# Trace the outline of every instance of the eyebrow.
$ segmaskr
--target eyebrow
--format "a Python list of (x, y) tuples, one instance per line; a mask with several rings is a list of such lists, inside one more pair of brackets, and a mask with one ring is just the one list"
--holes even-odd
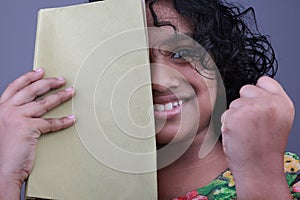
[(192, 35), (194, 34), (189, 32), (185, 33), (182, 33), (174, 32), (174, 34), (170, 37), (164, 40), (163, 44), (166, 44), (179, 41), (184, 40), (193, 40)]

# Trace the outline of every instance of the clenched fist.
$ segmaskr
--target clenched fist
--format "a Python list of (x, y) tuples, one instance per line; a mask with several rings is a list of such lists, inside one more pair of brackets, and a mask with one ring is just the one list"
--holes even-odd
[(74, 117), (71, 115), (67, 117), (48, 119), (41, 118), (45, 113), (73, 97), (74, 92), (72, 88), (66, 89), (39, 99), (36, 98), (45, 94), (51, 90), (59, 88), (65, 84), (64, 78), (47, 78), (43, 79), (44, 69), (38, 69), (20, 77), (10, 84), (3, 93), (0, 99), (0, 199), (18, 199), (21, 186), (23, 182), (29, 175), (32, 169), (35, 158), (35, 152), (37, 141), (41, 134), (55, 131), (66, 128), (74, 124)]
[[(231, 103), (228, 110), (222, 116), (222, 139), (224, 151), (227, 158), (228, 164), (234, 176), (236, 183), (237, 194), (239, 199), (264, 199), (263, 193), (266, 194), (265, 199), (291, 199), (290, 194), (286, 184), (283, 166), (283, 156), (287, 143), (289, 134), (294, 118), (294, 105), (278, 82), (268, 77), (263, 77), (258, 80), (257, 85), (247, 85), (241, 88), (240, 93), (240, 97)], [(268, 191), (272, 192), (274, 196), (268, 196)], [(277, 191), (281, 195), (276, 195)]]

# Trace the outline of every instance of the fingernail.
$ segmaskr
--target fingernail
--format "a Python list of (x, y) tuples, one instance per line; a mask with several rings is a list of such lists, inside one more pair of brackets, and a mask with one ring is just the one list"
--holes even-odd
[(223, 133), (225, 129), (223, 125), (221, 127), (221, 133)]
[(62, 77), (58, 77), (56, 78), (60, 81), (64, 81), (65, 79)]
[(75, 119), (75, 117), (72, 113), (71, 115), (67, 116), (68, 119)]
[(74, 91), (73, 87), (68, 87), (70, 88), (66, 88), (65, 91), (69, 92), (73, 92)]
[(43, 69), (42, 68), (38, 68), (33, 71), (37, 72), (38, 72), (38, 73), (43, 71)]

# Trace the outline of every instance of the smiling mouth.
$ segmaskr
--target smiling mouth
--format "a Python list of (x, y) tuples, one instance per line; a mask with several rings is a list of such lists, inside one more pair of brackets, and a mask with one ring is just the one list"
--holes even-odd
[(182, 109), (185, 104), (187, 100), (185, 99), (180, 99), (178, 100), (173, 100), (168, 102), (162, 103), (158, 103), (154, 104), (154, 114), (156, 119), (159, 120), (164, 120), (176, 118), (180, 117), (182, 112)]
[(181, 106), (184, 102), (184, 100), (176, 100), (178, 101), (171, 102), (164, 104), (154, 104), (154, 111), (160, 112), (169, 111), (170, 111), (176, 108)]

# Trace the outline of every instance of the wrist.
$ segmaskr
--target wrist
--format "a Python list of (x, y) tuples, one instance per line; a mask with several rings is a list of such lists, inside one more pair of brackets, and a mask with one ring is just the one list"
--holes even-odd
[(12, 177), (11, 177), (7, 175), (0, 175), (0, 199), (3, 200), (19, 200), (20, 198), (21, 186), (22, 188), (22, 183), (21, 183)]
[(235, 181), (237, 196), (239, 200), (248, 199), (258, 199), (256, 200), (270, 199), (274, 200), (291, 199), (291, 194), (288, 185), (286, 181), (285, 175), (283, 172), (279, 174), (267, 173), (254, 173), (246, 175), (240, 176), (238, 173), (236, 177), (233, 173), (234, 178), (235, 176)]

